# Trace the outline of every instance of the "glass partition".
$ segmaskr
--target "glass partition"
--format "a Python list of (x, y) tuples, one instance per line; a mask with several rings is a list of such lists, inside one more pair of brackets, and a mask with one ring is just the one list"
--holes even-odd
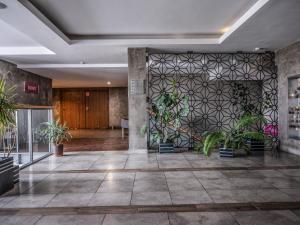
[(50, 121), (49, 114), (49, 110), (47, 110), (35, 109), (31, 111), (32, 123), (31, 121), (32, 135), (32, 144), (33, 156), (33, 160), (35, 160), (39, 158), (44, 156), (49, 153), (49, 141), (44, 139), (39, 135), (41, 126), (46, 122)]
[(41, 125), (46, 122), (50, 122), (52, 119), (52, 110), (47, 108), (45, 109), (20, 109), (16, 110), (16, 127), (9, 128), (4, 136), (2, 141), (0, 141), (0, 152), (2, 153), (7, 150), (8, 147), (12, 147), (11, 156), (14, 157), (15, 164), (22, 166), (27, 165), (46, 156), (50, 154), (51, 150), (51, 146), (48, 140), (44, 140), (40, 137), (39, 132)]
[(29, 110), (25, 109), (23, 110), (17, 110), (16, 113), (16, 122), (17, 126), (16, 128), (17, 132), (16, 149), (16, 153), (13, 153), (15, 159), (15, 163), (22, 165), (30, 163), (31, 161), (30, 146), (29, 148), (30, 140), (29, 142), (30, 137), (28, 131), (29, 133), (28, 119), (30, 118), (29, 115)]

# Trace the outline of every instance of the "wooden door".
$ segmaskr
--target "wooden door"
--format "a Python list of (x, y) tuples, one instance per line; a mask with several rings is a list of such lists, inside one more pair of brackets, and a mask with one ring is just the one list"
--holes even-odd
[(68, 127), (71, 129), (76, 129), (85, 128), (85, 102), (84, 93), (83, 91), (73, 90), (62, 91), (62, 122), (66, 122)]
[(90, 91), (86, 91), (85, 95), (86, 97), (86, 128), (92, 129), (101, 128), (108, 128), (109, 124), (107, 123), (109, 122), (108, 117), (108, 91), (106, 90), (94, 90)]

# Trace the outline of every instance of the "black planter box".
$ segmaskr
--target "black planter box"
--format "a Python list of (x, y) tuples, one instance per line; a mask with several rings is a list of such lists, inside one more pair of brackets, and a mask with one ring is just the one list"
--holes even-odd
[(174, 148), (173, 143), (160, 143), (159, 146), (159, 153), (172, 153), (174, 152)]
[(8, 191), (14, 187), (14, 167), (13, 162), (14, 164), (13, 157), (0, 157), (0, 195)]
[(252, 155), (262, 155), (264, 154), (265, 146), (264, 141), (262, 140), (258, 140), (248, 139), (247, 142), (248, 146), (249, 144), (250, 151)]
[(19, 182), (19, 166), (18, 165), (14, 165), (13, 168), (13, 180), (14, 184)]
[(231, 148), (219, 148), (219, 153), (220, 157), (231, 157), (231, 158), (235, 157), (234, 150)]

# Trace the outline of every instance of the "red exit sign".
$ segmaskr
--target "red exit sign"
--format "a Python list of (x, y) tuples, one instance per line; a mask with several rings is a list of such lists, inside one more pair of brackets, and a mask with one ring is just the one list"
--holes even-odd
[(39, 85), (37, 83), (28, 81), (25, 81), (24, 85), (24, 89), (25, 93), (29, 93), (38, 94), (39, 92)]

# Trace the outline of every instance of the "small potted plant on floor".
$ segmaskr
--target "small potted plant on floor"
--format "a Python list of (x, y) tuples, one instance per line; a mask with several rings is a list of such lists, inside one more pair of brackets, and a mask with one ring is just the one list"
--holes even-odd
[(219, 145), (219, 152), (221, 157), (233, 157), (237, 155), (236, 152), (241, 149), (247, 153), (249, 150), (249, 146), (245, 140), (247, 139), (264, 140), (266, 136), (261, 132), (253, 131), (252, 126), (256, 123), (260, 121), (265, 120), (260, 116), (244, 115), (236, 122), (233, 128), (229, 131), (220, 131), (209, 133), (206, 137), (204, 141), (203, 148), (203, 153), (208, 156), (215, 147)]
[(152, 119), (155, 130), (150, 136), (151, 141), (158, 144), (160, 153), (166, 153), (174, 151), (174, 139), (178, 138), (180, 134), (178, 131), (180, 130), (182, 118), (186, 117), (189, 113), (188, 98), (187, 96), (178, 92), (176, 88), (176, 81), (173, 81), (173, 88), (170, 93), (163, 89), (160, 94), (157, 98), (151, 105), (148, 111)]
[(66, 141), (68, 141), (71, 139), (71, 135), (68, 128), (65, 123), (63, 124), (60, 123), (58, 119), (57, 121), (43, 123), (40, 129), (40, 133), (41, 137), (43, 137), (44, 140), (48, 140), (54, 144), (55, 148), (54, 150), (55, 156), (63, 156), (64, 147), (63, 143)]
[(15, 168), (13, 162), (14, 162), (13, 157), (10, 157), (11, 153), (14, 148), (15, 144), (14, 139), (8, 139), (9, 135), (8, 131), (15, 126), (15, 108), (14, 104), (15, 92), (15, 87), (7, 87), (5, 80), (2, 76), (0, 79), (0, 134), (1, 146), (3, 150), (3, 157), (0, 157), (0, 194), (4, 193), (14, 187), (14, 172)]

